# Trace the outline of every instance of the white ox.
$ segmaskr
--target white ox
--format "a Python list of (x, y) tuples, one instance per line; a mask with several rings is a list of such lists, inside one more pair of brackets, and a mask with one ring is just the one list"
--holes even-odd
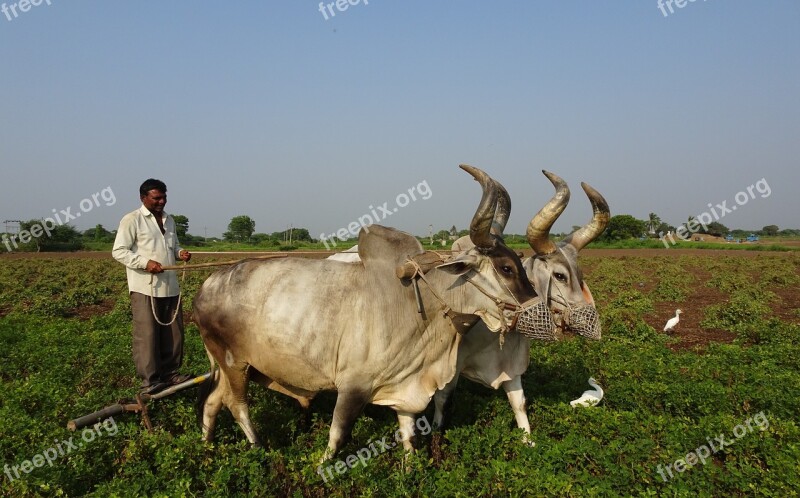
[[(523, 266), (538, 295), (545, 299), (558, 320), (559, 332), (574, 329), (585, 336), (600, 339), (600, 326), (589, 287), (584, 281), (577, 257), (579, 251), (604, 231), (610, 216), (607, 201), (589, 185), (581, 183), (593, 207), (593, 219), (585, 226), (577, 230), (556, 245), (549, 238), (549, 230), (569, 202), (570, 193), (567, 185), (559, 176), (543, 171), (556, 188), (555, 195), (530, 222), (527, 231), (528, 242), (534, 251), (534, 256), (525, 260)], [(457, 371), (468, 379), (494, 389), (503, 388), (514, 413), (517, 426), (525, 432), (525, 442), (530, 443), (530, 425), (526, 410), (521, 376), (529, 367), (531, 339), (514, 330), (507, 333), (501, 346), (496, 335), (478, 322), (465, 336), (459, 347)], [(458, 375), (434, 396), (435, 412), (433, 426), (443, 427), (445, 408), (458, 380)], [(469, 240), (462, 238), (454, 243), (454, 255), (473, 246)], [(501, 234), (507, 218), (499, 215), (493, 228), (494, 233)], [(510, 211), (510, 199), (501, 196), (497, 212)], [(588, 321), (580, 321), (588, 316)]]
[(288, 259), (242, 262), (210, 275), (194, 299), (194, 316), (215, 374), (200, 391), (204, 438), (211, 441), (217, 414), (223, 405), (227, 406), (251, 443), (260, 444), (250, 419), (246, 393), (249, 379), (297, 399), (304, 408), (319, 391), (338, 391), (325, 458), (332, 456), (349, 436), (355, 420), (367, 402), (388, 406), (397, 411), (405, 449), (411, 449), (415, 414), (423, 412), (436, 390), (444, 387), (454, 376), (460, 337), (454, 323), (473, 325), (480, 320), (491, 330), (502, 331), (509, 329), (514, 313), (522, 313), (522, 304), (536, 297), (518, 256), (489, 231), (497, 204), (497, 183), (477, 168), (462, 166), (482, 184), (483, 197), (471, 224), (472, 241), (476, 247), (427, 272), (419, 297), (424, 312), (419, 313), (413, 282), (396, 278), (395, 269), (410, 257), (424, 253), (416, 238), (395, 230), (375, 225), (359, 234), (359, 252), (364, 265), (346, 264), (326, 260)]
[[(608, 205), (604, 198), (588, 184), (581, 183), (593, 207), (592, 221), (556, 245), (549, 238), (549, 229), (568, 204), (570, 192), (566, 183), (558, 175), (542, 171), (556, 188), (556, 193), (531, 221), (527, 230), (528, 241), (534, 252), (534, 257), (525, 259), (523, 266), (538, 295), (548, 297), (548, 303), (555, 315), (561, 317), (559, 325), (561, 331), (583, 325), (570, 323), (568, 310), (579, 310), (586, 307), (594, 307), (594, 301), (577, 260), (578, 252), (603, 232), (610, 216)], [(464, 337), (459, 345), (457, 371), (468, 379), (494, 389), (503, 388), (514, 413), (517, 426), (525, 432), (525, 441), (532, 443), (528, 437), (531, 431), (526, 409), (521, 376), (529, 367), (531, 339), (514, 330), (504, 335), (503, 344), (499, 343), (497, 333), (491, 331), (481, 323), (477, 323)], [(498, 208), (491, 229), (495, 235), (502, 236), (511, 208), (510, 198), (504, 188), (498, 184), (499, 190)], [(450, 383), (434, 395), (435, 411), (433, 425), (440, 428), (444, 425), (445, 408), (458, 380), (457, 374)], [(456, 256), (475, 247), (467, 235), (452, 245), (452, 255)], [(581, 331), (600, 339), (599, 321), (593, 330)]]

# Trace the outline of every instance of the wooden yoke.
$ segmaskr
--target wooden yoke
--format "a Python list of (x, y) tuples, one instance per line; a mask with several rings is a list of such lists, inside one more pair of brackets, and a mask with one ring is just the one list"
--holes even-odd
[(417, 264), (424, 274), (433, 268), (445, 262), (447, 258), (445, 258), (442, 254), (432, 251), (428, 251), (410, 258), (412, 260), (396, 267), (395, 272), (398, 279), (412, 279), (417, 273)]

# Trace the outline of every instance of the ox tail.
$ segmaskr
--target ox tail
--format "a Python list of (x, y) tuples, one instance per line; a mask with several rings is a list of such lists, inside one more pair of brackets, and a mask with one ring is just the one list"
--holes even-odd
[(216, 384), (220, 373), (216, 367), (217, 365), (213, 356), (210, 352), (207, 347), (205, 347), (206, 353), (210, 362), (210, 367), (209, 371), (211, 374), (208, 378), (201, 383), (199, 387), (198, 396), (195, 407), (196, 415), (199, 425), (202, 429), (204, 423), (203, 418), (205, 402)]

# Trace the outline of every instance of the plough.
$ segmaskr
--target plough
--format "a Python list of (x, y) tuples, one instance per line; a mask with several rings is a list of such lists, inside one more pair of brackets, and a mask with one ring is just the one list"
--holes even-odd
[(67, 427), (69, 430), (74, 431), (87, 427), (111, 417), (124, 413), (139, 413), (145, 426), (149, 431), (152, 430), (152, 424), (149, 418), (148, 409), (148, 403), (151, 401), (161, 399), (188, 388), (196, 386), (203, 382), (211, 376), (211, 373), (207, 373), (170, 387), (155, 394), (146, 394), (138, 393), (134, 400), (120, 400), (119, 402), (92, 413), (69, 421)]

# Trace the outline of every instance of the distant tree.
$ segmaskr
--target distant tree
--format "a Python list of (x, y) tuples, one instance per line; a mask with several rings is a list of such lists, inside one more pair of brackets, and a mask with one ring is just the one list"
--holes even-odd
[(223, 236), (226, 240), (233, 241), (238, 241), (249, 240), (255, 229), (255, 221), (246, 215), (240, 215), (232, 218), (232, 219), (228, 226), (228, 231), (223, 234)]
[(709, 223), (703, 231), (705, 233), (716, 236), (723, 236), (727, 235), (730, 230), (724, 225), (718, 222), (714, 221), (714, 222)]
[(204, 246), (206, 242), (205, 238), (201, 236), (195, 236), (187, 233), (179, 239), (181, 246)]
[(646, 222), (638, 219), (630, 215), (625, 214), (614, 216), (610, 218), (608, 225), (604, 232), (600, 237), (600, 240), (611, 241), (622, 240), (632, 238), (637, 238), (641, 236), (645, 233), (647, 226)]
[(20, 250), (25, 251), (73, 251), (83, 248), (82, 238), (82, 234), (70, 225), (58, 225), (51, 228), (42, 220), (38, 220), (34, 219), (20, 223), (20, 231), (15, 238)]
[(777, 225), (767, 225), (769, 226), (764, 226), (761, 231), (762, 234), (768, 236), (774, 236), (778, 234), (779, 228)]
[(251, 242), (256, 244), (260, 244), (267, 245), (264, 243), (269, 243), (274, 238), (270, 235), (265, 233), (254, 233), (250, 238)]
[(106, 230), (101, 224), (97, 224), (95, 228), (85, 231), (83, 235), (84, 240), (91, 240), (97, 242), (113, 242), (115, 234)]
[(458, 231), (455, 225), (453, 225), (450, 230), (449, 233), (450, 236), (457, 236), (458, 232)]
[(106, 230), (102, 225), (96, 225), (96, 227), (83, 231), (81, 235), (84, 241), (95, 241), (100, 242), (113, 241), (115, 234)]
[(179, 239), (180, 240), (187, 234), (189, 225), (189, 220), (186, 216), (182, 215), (172, 215), (174, 221), (176, 226), (176, 232)]
[(796, 229), (784, 229), (780, 231), (778, 235), (783, 236), (796, 236), (800, 235), (800, 230)]
[(656, 233), (657, 228), (661, 225), (662, 222), (659, 216), (655, 213), (649, 213), (647, 222), (648, 228), (650, 233)]
[(661, 222), (656, 228), (656, 234), (660, 236), (666, 235), (667, 233), (674, 232), (677, 228), (664, 222)]
[(437, 240), (448, 240), (451, 233), (447, 230), (441, 230), (435, 234), (434, 237)]
[(292, 241), (299, 241), (312, 242), (313, 240), (307, 228), (292, 228)]
[(313, 240), (306, 228), (297, 227), (299, 228), (293, 228), (278, 232), (272, 232), (271, 237), (283, 243), (284, 241), (288, 243), (291, 238), (292, 243), (300, 241), (312, 242)]

